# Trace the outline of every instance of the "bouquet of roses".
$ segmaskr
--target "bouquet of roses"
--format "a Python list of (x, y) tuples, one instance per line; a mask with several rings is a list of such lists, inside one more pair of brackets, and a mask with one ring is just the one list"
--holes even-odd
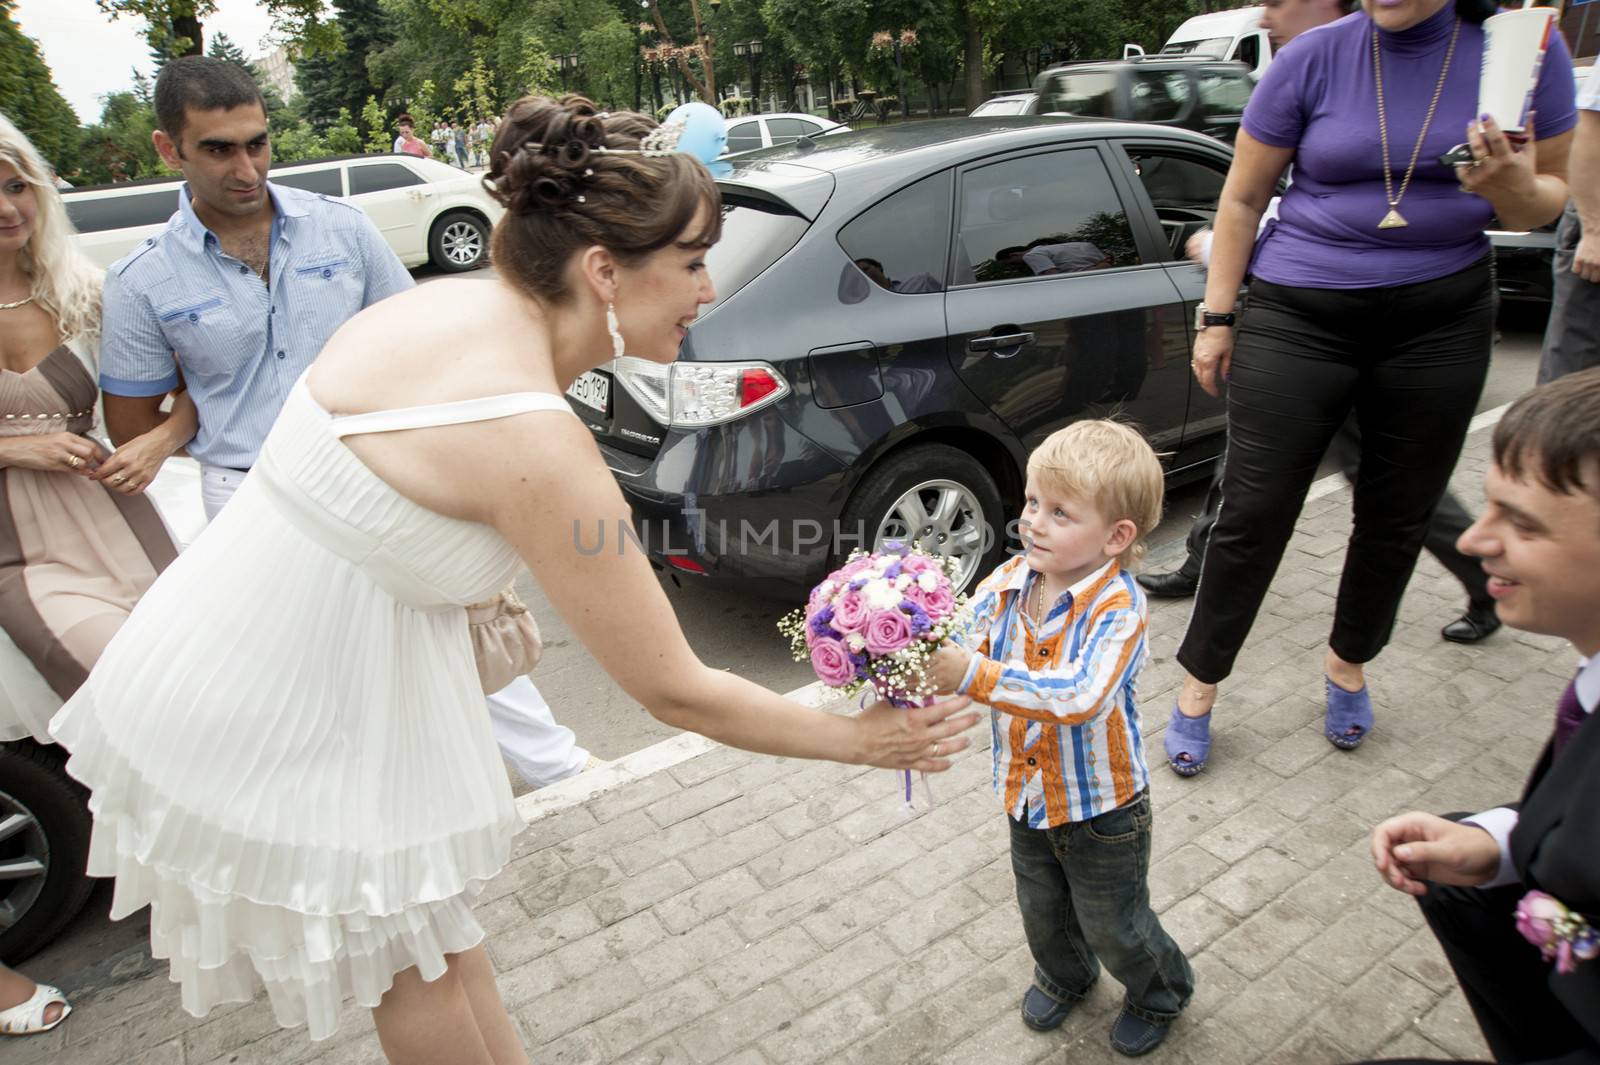
[[(935, 694), (924, 674), (924, 665), (942, 642), (963, 626), (968, 608), (964, 597), (956, 594), (952, 579), (957, 563), (892, 541), (879, 553), (853, 552), (845, 564), (813, 589), (806, 605), (779, 621), (780, 632), (789, 637), (796, 661), (809, 661), (822, 684), (848, 694), (871, 692), (900, 708), (925, 704)], [(904, 793), (908, 805), (911, 798), (910, 770), (904, 772)]]

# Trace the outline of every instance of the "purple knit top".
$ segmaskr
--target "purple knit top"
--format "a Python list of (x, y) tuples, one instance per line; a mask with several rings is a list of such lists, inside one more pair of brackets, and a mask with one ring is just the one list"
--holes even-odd
[[(1278, 213), (1257, 244), (1250, 271), (1260, 279), (1288, 286), (1343, 289), (1392, 286), (1435, 279), (1465, 269), (1490, 251), (1485, 230), (1494, 213), (1487, 199), (1460, 192), (1454, 171), (1437, 163), (1438, 157), (1466, 139), (1467, 124), (1475, 119), (1484, 35), (1481, 25), (1463, 22), (1448, 76), (1412, 180), (1398, 207), (1408, 227), (1377, 229), (1389, 209), (1383, 181), (1371, 39), (1372, 21), (1361, 11), (1301, 35), (1276, 56), (1252, 96), (1243, 115), (1243, 129), (1266, 145), (1295, 148), (1292, 181)], [(1397, 193), (1438, 80), (1456, 18), (1452, 2), (1439, 13), (1400, 34), (1379, 31), (1393, 184)], [(1571, 58), (1560, 33), (1552, 33), (1534, 97), (1536, 138), (1557, 137), (1577, 124)]]

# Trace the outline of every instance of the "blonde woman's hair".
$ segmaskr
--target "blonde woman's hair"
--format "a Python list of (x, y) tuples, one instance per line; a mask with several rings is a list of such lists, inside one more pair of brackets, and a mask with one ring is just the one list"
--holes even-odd
[(1049, 435), (1030, 455), (1027, 472), (1047, 491), (1091, 503), (1106, 521), (1130, 520), (1136, 527), (1136, 537), (1122, 555), (1123, 562), (1136, 563), (1145, 555), (1148, 535), (1160, 521), (1164, 495), (1164, 473), (1156, 453), (1140, 433), (1129, 425), (1107, 420), (1078, 421)]
[(75, 246), (76, 231), (69, 219), (50, 170), (32, 143), (4, 114), (0, 112), (0, 161), (14, 166), (22, 180), (34, 188), (38, 209), (33, 233), (20, 253), (22, 270), (30, 277), (32, 298), (56, 320), (62, 339), (98, 335), (100, 330), (102, 273)]

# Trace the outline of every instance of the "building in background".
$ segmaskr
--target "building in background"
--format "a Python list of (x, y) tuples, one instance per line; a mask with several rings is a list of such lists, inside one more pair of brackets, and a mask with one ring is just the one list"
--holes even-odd
[(269, 54), (251, 62), (262, 80), (276, 90), (283, 101), (289, 102), (296, 94), (295, 68), (287, 48), (281, 46)]

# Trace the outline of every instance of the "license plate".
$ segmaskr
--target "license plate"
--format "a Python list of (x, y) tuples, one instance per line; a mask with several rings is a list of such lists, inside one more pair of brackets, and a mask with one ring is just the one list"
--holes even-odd
[(603, 415), (609, 414), (609, 399), (610, 379), (594, 371), (584, 371), (568, 388), (567, 395), (578, 402), (599, 412)]

